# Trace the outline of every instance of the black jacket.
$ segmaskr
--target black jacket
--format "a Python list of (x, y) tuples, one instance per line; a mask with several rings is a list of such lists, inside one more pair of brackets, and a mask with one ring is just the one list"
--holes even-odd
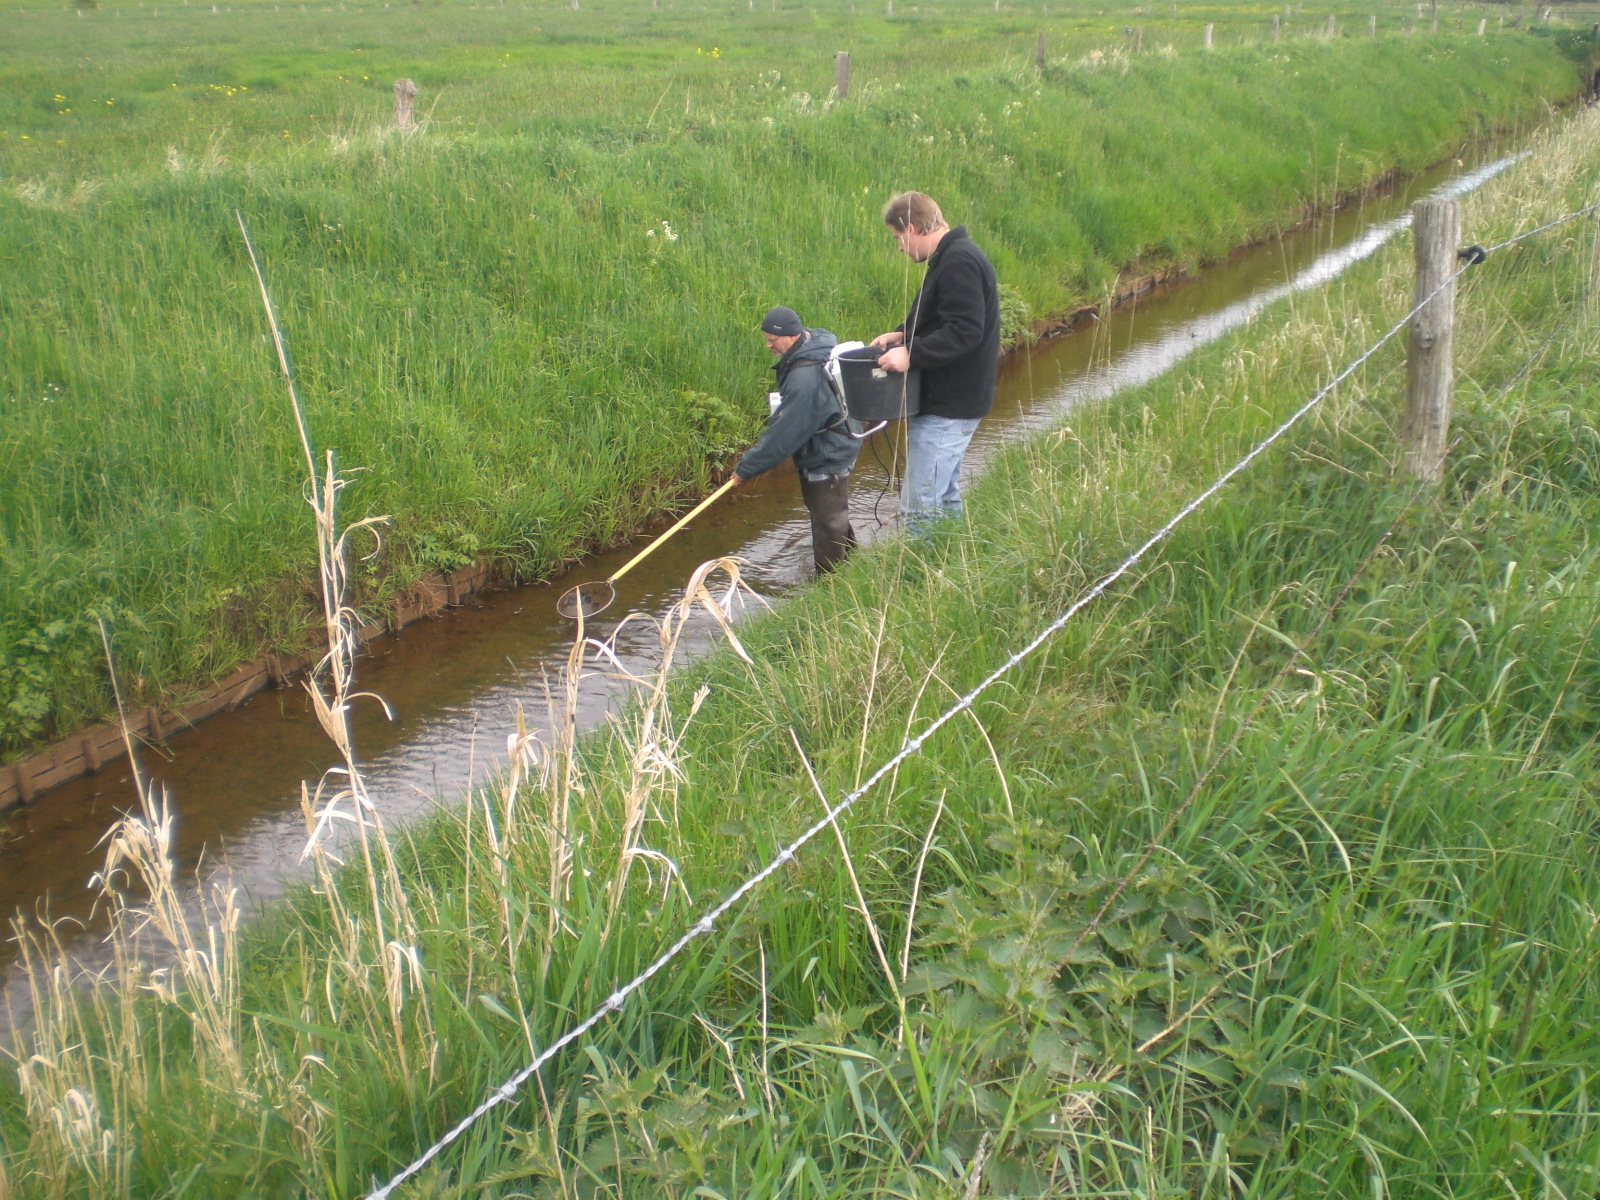
[(952, 418), (979, 418), (989, 413), (993, 403), (1000, 346), (1000, 317), (998, 289), (994, 268), (961, 225), (949, 230), (929, 258), (923, 283), (900, 330), (907, 335), (911, 366), (921, 370), (921, 412)]
[(734, 471), (745, 480), (764, 473), (792, 455), (797, 470), (817, 474), (848, 474), (856, 459), (861, 442), (851, 437), (840, 407), (821, 365), (838, 341), (830, 331), (810, 328), (773, 366), (782, 401), (759, 440), (742, 456)]

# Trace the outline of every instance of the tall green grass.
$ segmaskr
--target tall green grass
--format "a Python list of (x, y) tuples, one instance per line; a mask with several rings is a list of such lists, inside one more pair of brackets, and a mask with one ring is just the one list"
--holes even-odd
[[(1600, 553), (1596, 546), (1596, 227), (1589, 219), (1494, 255), (1461, 286), (1456, 437), (1444, 486), (1424, 493), (1394, 473), (1404, 374), (1400, 347), (1386, 349), (1142, 565), (871, 794), (826, 838), (408, 1187), (407, 1196), (1577, 1196), (1597, 1186), (1594, 793)], [(885, 543), (774, 615), (738, 627), (743, 653), (699, 665), (588, 743), (515, 747), (517, 775), (406, 835), (396, 847), (416, 942), (383, 947), (360, 917), (368, 880), (335, 872), (234, 939), (219, 907), (215, 943), (182, 989), (137, 964), (75, 996), (39, 963), (40, 1026), (16, 1050), (23, 1089), (0, 1091), (0, 1185), (21, 1196), (355, 1195), (405, 1162), (540, 1048), (584, 1016), (821, 808), (843, 792), (1066, 604), (1388, 326), (1410, 301), (1409, 247), (1396, 244), (1323, 291), (1290, 299), (1167, 378), (1121, 396), (1002, 456), (971, 494), (968, 517), (926, 541)], [(1486, 244), (1596, 198), (1600, 121), (1587, 112), (1466, 203), (1466, 236)]]
[[(1003, 280), (1038, 314), (1100, 297), (1125, 269), (1211, 259), (1391, 170), (1418, 167), (1486, 132), (1528, 120), (1578, 85), (1572, 62), (1547, 37), (1438, 35), (1365, 39), (1305, 37), (1321, 14), (1303, 13), (1280, 45), (1263, 43), (1270, 9), (1221, 7), (1147, 21), (1144, 55), (1119, 51), (1126, 14), (1075, 7), (996, 16), (983, 5), (908, 6), (891, 19), (846, 8), (563, 7), (251, 4), (50, 9), (5, 6), (16, 49), (0, 67), (0, 397), (0, 749), (11, 752), (108, 709), (94, 619), (113, 623), (134, 702), (160, 701), (263, 650), (299, 644), (314, 621), (305, 585), (312, 575), (293, 441), (231, 214), (247, 216), (281, 307), (313, 427), (361, 475), (346, 504), (395, 517), (396, 537), (356, 582), (358, 603), (376, 606), (430, 571), (491, 557), (525, 580), (628, 533), (680, 494), (698, 489), (758, 427), (763, 362), (749, 335), (753, 312), (787, 301), (812, 321), (859, 335), (896, 316), (912, 282), (874, 215), (891, 189), (913, 185), (934, 192), (993, 255)], [(383, 131), (391, 79), (417, 77), (426, 127), (414, 138)], [(851, 98), (830, 105), (832, 50), (855, 49)], [(1222, 20), (1225, 44), (1200, 52), (1200, 19)], [(1031, 62), (1037, 29), (1050, 35), (1048, 67)]]

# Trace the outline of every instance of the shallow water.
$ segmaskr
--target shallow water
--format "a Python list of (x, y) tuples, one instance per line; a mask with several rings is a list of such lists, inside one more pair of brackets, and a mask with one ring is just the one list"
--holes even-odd
[[(358, 712), (355, 737), (372, 797), (390, 822), (401, 821), (454, 798), (501, 762), (520, 705), (536, 729), (546, 712), (542, 682), (564, 666), (574, 626), (555, 614), (555, 598), (576, 582), (607, 577), (644, 544), (637, 543), (587, 560), (547, 585), (479, 595), (468, 605), (371, 644), (358, 666), (359, 687), (382, 695), (394, 715), (390, 722), (370, 703)], [(1185, 356), (1293, 291), (1322, 284), (1405, 228), (1410, 203), (1426, 191), (1465, 192), (1514, 160), (1498, 157), (1470, 169), (1458, 162), (1168, 286), (1003, 361), (995, 409), (974, 440), (968, 467), (978, 467), (997, 446), (1048, 426), (1072, 407), (1155, 377)], [(299, 860), (307, 835), (298, 804), (302, 781), (314, 782), (336, 759), (298, 686), (264, 693), (143, 755), (145, 769), (167, 790), (178, 813), (177, 850), (183, 870), (224, 865), (252, 902), (267, 899), (304, 874)], [(592, 624), (589, 633), (605, 637), (628, 611), (663, 612), (696, 566), (716, 556), (735, 555), (749, 562), (747, 579), (760, 593), (776, 599), (810, 574), (809, 526), (791, 471), (772, 472), (721, 501), (618, 584), (616, 604)], [(92, 897), (85, 885), (102, 857), (98, 844), (119, 810), (137, 803), (126, 761), (40, 797), (31, 808), (0, 818), (0, 912), (22, 911), (89, 923)], [(853, 479), (852, 516), (864, 541), (895, 535), (896, 506), (886, 470), (899, 453), (895, 440), (879, 437), (865, 449)], [(624, 686), (596, 672), (582, 683), (579, 717), (586, 727), (597, 722), (626, 695)], [(630, 669), (650, 663), (656, 648), (653, 632), (640, 621), (623, 630), (617, 650)], [(705, 644), (710, 631), (700, 627), (687, 639), (690, 653)], [(0, 968), (12, 960), (14, 947), (0, 942)], [(871, 337), (877, 330), (835, 330), (842, 336)]]

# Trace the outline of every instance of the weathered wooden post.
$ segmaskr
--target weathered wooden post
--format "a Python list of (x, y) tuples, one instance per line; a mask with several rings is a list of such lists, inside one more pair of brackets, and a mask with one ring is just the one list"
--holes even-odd
[(1213, 46), (1214, 23), (1208, 22), (1204, 24), (1203, 39), (1203, 46), (1208, 49)]
[(410, 78), (403, 78), (393, 83), (394, 109), (394, 121), (397, 128), (405, 132), (414, 128), (412, 105), (418, 89), (415, 83)]
[(1377, 14), (1369, 14), (1369, 38), (1376, 38), (1377, 34)]
[(1438, 33), (1438, 23), (1437, 0), (1430, 0), (1430, 32), (1434, 33)]
[(1402, 430), (1402, 461), (1405, 472), (1431, 483), (1439, 478), (1448, 437), (1453, 394), (1452, 351), (1456, 262), (1460, 230), (1460, 205), (1454, 200), (1433, 198), (1421, 200), (1412, 207), (1415, 271), (1414, 304), (1423, 306), (1411, 317), (1408, 342), (1406, 410)]
[(1272, 18), (1271, 33), (1271, 41), (1276, 44), (1280, 39), (1280, 31), (1281, 19), (1279, 15), (1275, 13)]
[(886, 0), (885, 13), (886, 16), (892, 17), (894, 12), (893, 5), (893, 0)]
[(1045, 34), (1042, 30), (1037, 34), (1035, 59), (1037, 68), (1043, 70), (1046, 64), (1046, 41)]
[(1142, 41), (1142, 27), (1134, 27), (1132, 31), (1131, 50), (1135, 53), (1140, 52)]
[(1330, 13), (1327, 22), (1326, 35), (1330, 40), (1336, 36), (1336, 15)]
[(1477, 29), (1477, 36), (1482, 37), (1486, 34), (1487, 18), (1480, 18)]
[(848, 95), (850, 63), (850, 56), (848, 51), (838, 51), (835, 57), (835, 71), (836, 77), (834, 94), (835, 100), (843, 100)]
[(1404, 34), (1409, 35), (1412, 31), (1412, 24), (1411, 19), (1408, 15), (1402, 18), (1402, 28)]

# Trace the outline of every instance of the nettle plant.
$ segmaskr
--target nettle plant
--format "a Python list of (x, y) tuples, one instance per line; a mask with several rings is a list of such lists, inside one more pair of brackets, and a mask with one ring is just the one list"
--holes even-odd
[[(1283, 953), (1254, 946), (1220, 909), (1196, 869), (1169, 857), (1095, 871), (1092, 851), (1045, 820), (999, 817), (985, 839), (998, 866), (940, 894), (920, 918), (919, 954), (882, 1002), (836, 1006), (820, 995), (809, 1024), (767, 1027), (766, 1008), (723, 1029), (705, 1019), (705, 1058), (631, 1066), (589, 1047), (590, 1066), (564, 1126), (511, 1133), (518, 1162), (493, 1182), (538, 1181), (552, 1198), (576, 1179), (596, 1188), (649, 1181), (656, 1195), (766, 1195), (801, 1173), (827, 1193), (821, 1181), (901, 1179), (908, 1196), (1045, 1195), (1136, 1174), (1147, 1148), (1130, 1146), (1118, 1127), (1142, 1130), (1152, 1109), (1162, 1130), (1184, 1129), (1191, 1146), (1223, 1144), (1235, 1160), (1273, 1152), (1299, 1120), (1306, 1072), (1266, 1064), (1252, 1026), (1253, 992), (1279, 973)], [(724, 1063), (721, 1085), (705, 1086), (711, 1062)]]
[(1276, 954), (1253, 947), (1236, 924), (1222, 914), (1198, 870), (1165, 853), (1145, 861), (1130, 856), (1115, 871), (1095, 868), (1090, 847), (1042, 819), (998, 819), (985, 841), (1005, 865), (940, 895), (927, 917), (920, 942), (928, 954), (912, 976), (911, 991), (923, 997), (929, 1019), (965, 1033), (966, 1102), (945, 1126), (945, 1137), (958, 1156), (973, 1163), (986, 1154), (985, 1181), (994, 1194), (1031, 1194), (1062, 1183), (1061, 1173), (1084, 1165), (1069, 1144), (1094, 1131), (1111, 1108), (1167, 1108), (1175, 1101), (1167, 1085), (1182, 1068), (1184, 1126), (1211, 1125), (1205, 1144), (1222, 1134), (1234, 1153), (1260, 1152), (1276, 1144), (1290, 1112), (1296, 1079), (1263, 1080), (1245, 1117), (1224, 1115), (1220, 1088), (1236, 1096), (1239, 1082), (1254, 1070), (1250, 991), (1275, 970)]

